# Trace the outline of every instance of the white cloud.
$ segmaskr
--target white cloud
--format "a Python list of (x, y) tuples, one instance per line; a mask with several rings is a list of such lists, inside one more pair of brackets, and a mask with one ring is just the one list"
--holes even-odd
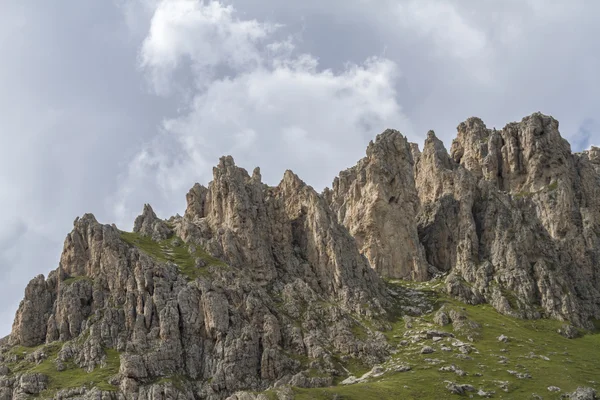
[(274, 24), (260, 23), (255, 20), (240, 20), (234, 17), (234, 8), (215, 1), (175, 0), (177, 1), (163, 1), (158, 4), (153, 15), (149, 33), (143, 44), (141, 52), (141, 66), (149, 73), (155, 90), (160, 93), (168, 92), (173, 72), (185, 62), (190, 62), (194, 70), (196, 83), (201, 87), (208, 85), (213, 77), (214, 69), (219, 66), (226, 66), (238, 71), (259, 67), (263, 60), (256, 45), (279, 27)]
[[(167, 76), (186, 59), (190, 61), (188, 68), (195, 80), (201, 79), (206, 85), (197, 86), (184, 112), (178, 117), (166, 120), (161, 133), (139, 153), (129, 166), (129, 172), (122, 177), (121, 190), (117, 197), (116, 206), (123, 218), (127, 218), (129, 191), (155, 179), (158, 192), (153, 198), (162, 197), (166, 209), (169, 199), (182, 195), (195, 181), (208, 182), (211, 169), (221, 155), (232, 154), (238, 163), (249, 168), (261, 166), (264, 179), (270, 184), (277, 184), (285, 169), (294, 169), (299, 175), (318, 188), (328, 185), (341, 168), (355, 163), (363, 155), (367, 142), (387, 127), (401, 127), (410, 131), (410, 123), (403, 114), (394, 87), (399, 74), (397, 66), (387, 59), (371, 58), (360, 64), (347, 63), (344, 69), (338, 72), (320, 68), (317, 58), (308, 54), (295, 54), (292, 39), (278, 40), (273, 36), (274, 26), (236, 18), (235, 10), (218, 2), (186, 4), (179, 8), (166, 0), (157, 7), (150, 32), (142, 48), (142, 67), (150, 73), (155, 84), (157, 74)], [(234, 75), (206, 81), (205, 76), (216, 76), (223, 62), (236, 69)]]
[(415, 33), (430, 36), (434, 43), (437, 51), (444, 55), (450, 55), (460, 59), (466, 59), (480, 56), (485, 52), (488, 42), (485, 33), (472, 24), (460, 13), (455, 4), (446, 1), (434, 0), (407, 1), (398, 3), (395, 10), (401, 24), (406, 28), (412, 29)]

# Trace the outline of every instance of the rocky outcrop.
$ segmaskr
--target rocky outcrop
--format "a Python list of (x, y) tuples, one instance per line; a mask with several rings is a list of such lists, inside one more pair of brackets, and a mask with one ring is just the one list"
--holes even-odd
[(419, 200), (414, 182), (413, 167), (414, 161), (408, 141), (398, 131), (387, 130), (370, 143), (367, 149), (367, 156), (355, 166), (340, 173), (333, 183), (333, 189), (324, 191), (324, 196), (337, 214), (339, 222), (346, 226), (356, 241), (359, 249), (367, 258), (374, 269), (382, 276), (392, 278), (402, 278), (416, 280), (425, 280), (428, 276), (428, 265), (416, 230), (416, 216), (419, 210)]
[(600, 229), (599, 176), (592, 163), (593, 152), (572, 154), (569, 145), (559, 134), (557, 121), (550, 117), (536, 113), (499, 131), (487, 129), (479, 118), (471, 118), (458, 126), (458, 134), (448, 155), (440, 141), (430, 133), (415, 168), (416, 184), (421, 202), (421, 211), (418, 222), (420, 239), (426, 251), (427, 260), (438, 269), (449, 272), (447, 283), (449, 293), (471, 303), (488, 301), (501, 312), (534, 319), (542, 315), (571, 321), (580, 326), (590, 326), (588, 320), (600, 316), (599, 272), (597, 266), (600, 255), (599, 235)]
[[(316, 293), (330, 293), (350, 308), (367, 300), (373, 293), (375, 304), (371, 311), (382, 312), (378, 304), (385, 299), (385, 288), (366, 260), (358, 253), (352, 237), (339, 224), (323, 198), (290, 171), (286, 171), (283, 179), (277, 187), (269, 187), (261, 182), (258, 170), (251, 176), (243, 169), (235, 166), (232, 157), (223, 157), (214, 171), (214, 179), (206, 190), (195, 186), (187, 197), (189, 202), (186, 213), (182, 219), (176, 222), (176, 230), (186, 242), (194, 242), (207, 248), (210, 253), (227, 260), (229, 264), (250, 274), (254, 280), (266, 285), (275, 281), (278, 286), (288, 278), (302, 278)], [(355, 309), (359, 314), (365, 310)]]
[(470, 118), (459, 125), (449, 153), (433, 131), (428, 132), (422, 152), (416, 144), (408, 144), (399, 132), (388, 129), (369, 145), (366, 157), (355, 166), (341, 173), (324, 195), (342, 223), (356, 239), (358, 247), (378, 273), (385, 277), (424, 280), (439, 272), (447, 275), (446, 284), (448, 293), (468, 303), (488, 302), (501, 312), (519, 317), (536, 318), (543, 316), (569, 321), (579, 326), (591, 328), (590, 319), (600, 317), (600, 275), (597, 265), (600, 258), (600, 150), (594, 147), (582, 153), (573, 154), (567, 141), (560, 136), (557, 120), (537, 112), (517, 123), (510, 123), (501, 130), (488, 129), (480, 118)]
[(600, 147), (591, 146), (591, 148), (579, 154), (581, 158), (584, 158), (588, 160), (592, 165), (598, 174), (600, 174)]
[(47, 328), (46, 323), (50, 317), (56, 293), (53, 289), (56, 283), (56, 273), (49, 276), (47, 281), (41, 274), (33, 279), (27, 286), (25, 290), (25, 298), (21, 302), (19, 306), (19, 311), (16, 316), (13, 325), (13, 332), (7, 341), (13, 345), (34, 346), (44, 341), (46, 337), (46, 332)]
[(149, 236), (155, 241), (159, 241), (164, 240), (171, 236), (173, 233), (172, 229), (162, 220), (158, 218), (149, 204), (145, 204), (143, 210), (142, 214), (137, 217), (134, 223), (133, 232), (139, 233), (145, 236)]
[[(382, 332), (405, 315), (434, 311), (423, 293), (387, 286), (381, 277), (420, 280), (443, 276), (446, 293), (470, 304), (488, 302), (500, 312), (522, 318), (550, 317), (570, 322), (559, 332), (570, 338), (600, 316), (600, 150), (595, 147), (575, 155), (559, 133), (556, 119), (537, 113), (498, 130), (488, 129), (478, 117), (461, 123), (449, 153), (433, 131), (429, 132), (422, 151), (396, 131), (387, 130), (368, 145), (366, 157), (334, 179), (333, 187), (319, 194), (289, 170), (275, 188), (263, 183), (258, 167), (251, 175), (228, 156), (221, 158), (207, 187), (197, 184), (188, 192), (186, 213), (162, 221), (147, 204), (135, 222), (133, 232), (122, 232), (113, 225), (102, 225), (89, 213), (77, 219), (65, 242), (58, 268), (46, 277), (38, 276), (28, 284), (9, 337), (0, 340), (0, 400), (50, 395), (57, 399), (187, 399), (262, 398), (252, 393), (275, 387), (283, 399), (292, 395), (287, 385), (309, 387), (330, 385), (336, 378), (349, 376), (345, 364), (358, 363), (371, 367), (394, 352)], [(432, 318), (437, 325), (449, 325), (476, 341), (478, 325), (457, 308), (442, 308)], [(56, 388), (56, 373), (84, 369), (87, 379)], [(406, 330), (411, 328), (411, 318), (404, 318)]]
[[(110, 225), (102, 225), (89, 213), (75, 220), (73, 231), (67, 236), (59, 267), (45, 279), (40, 275), (30, 283), (18, 312), (10, 339), (12, 345), (50, 346), (57, 342), (63, 343), (56, 354), (48, 356), (58, 369), (72, 363), (89, 371), (100, 371), (104, 365), (114, 365), (114, 376), (107, 381), (120, 389), (117, 398), (135, 396), (141, 399), (176, 398), (198, 398), (219, 399), (240, 390), (262, 390), (275, 383), (305, 386), (329, 385), (335, 375), (345, 374), (336, 358), (342, 355), (370, 364), (380, 362), (388, 353), (388, 346), (383, 335), (370, 329), (385, 326), (385, 308), (392, 300), (383, 283), (356, 248), (354, 240), (339, 223), (323, 198), (289, 170), (276, 188), (262, 184), (257, 170), (252, 177), (235, 165), (231, 157), (223, 157), (214, 171), (214, 179), (207, 189), (196, 185), (187, 197), (188, 205), (185, 216), (171, 218), (168, 224), (157, 218), (148, 204), (136, 221), (133, 233), (125, 233)], [(2, 386), (14, 395), (36, 385), (13, 381)], [(164, 397), (164, 383), (172, 382), (173, 376), (182, 377), (172, 389), (175, 397)], [(319, 371), (319, 379), (302, 371)], [(15, 359), (25, 370), (28, 361)], [(118, 361), (110, 356), (115, 352), (120, 355)]]

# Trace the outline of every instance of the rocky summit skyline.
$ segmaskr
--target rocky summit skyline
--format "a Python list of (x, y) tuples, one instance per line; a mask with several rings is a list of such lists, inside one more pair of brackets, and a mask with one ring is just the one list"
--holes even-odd
[(259, 167), (251, 173), (236, 165), (232, 156), (222, 156), (207, 187), (197, 183), (187, 192), (185, 213), (162, 220), (147, 203), (129, 233), (113, 224), (102, 224), (90, 213), (77, 217), (65, 241), (58, 268), (31, 280), (14, 319), (11, 334), (0, 340), (0, 399), (226, 399), (233, 400), (363, 398), (457, 398), (461, 396), (489, 398), (551, 398), (596, 399), (600, 363), (600, 148), (575, 153), (560, 133), (558, 120), (538, 112), (498, 129), (488, 129), (481, 119), (473, 117), (459, 124), (449, 152), (432, 130), (421, 148), (396, 130), (387, 129), (368, 144), (365, 157), (333, 179), (332, 187), (319, 193), (289, 169), (276, 187), (264, 183)]
[(488, 0), (382, 0), (377, 2), (362, 0), (308, 0), (289, 2), (274, 0), (122, 0), (83, 2), (75, 0), (6, 0), (0, 1), (0, 199), (0, 291), (3, 295), (0, 310), (0, 337), (8, 334), (24, 288), (32, 276), (44, 274), (58, 264), (65, 234), (71, 230), (73, 218), (91, 212), (99, 219), (129, 230), (146, 202), (162, 217), (184, 212), (186, 193), (194, 181), (206, 186), (221, 155), (232, 155), (238, 165), (250, 170), (260, 165), (264, 182), (275, 187), (289, 168), (319, 192), (332, 183), (331, 178), (363, 156), (369, 141), (388, 128), (399, 129), (408, 140), (422, 146), (431, 128), (450, 151), (457, 123), (475, 115), (491, 128), (501, 129), (507, 121), (515, 121), (538, 110), (560, 119), (562, 135), (577, 153), (600, 145), (600, 79), (600, 57), (594, 49), (600, 47), (599, 3), (587, 0), (563, 2), (536, 0), (503, 0), (502, 7)]
[(1, 0), (0, 11), (0, 400), (206, 400), (563, 399), (595, 400), (600, 392), (600, 52), (600, 1), (482, 0), (141, 0), (77, 1)]

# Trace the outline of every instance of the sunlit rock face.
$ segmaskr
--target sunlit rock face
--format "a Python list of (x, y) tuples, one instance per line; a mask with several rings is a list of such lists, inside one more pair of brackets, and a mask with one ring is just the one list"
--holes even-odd
[[(103, 398), (202, 398), (221, 399), (239, 390), (263, 390), (276, 383), (311, 387), (331, 384), (334, 374), (344, 372), (332, 356), (346, 355), (368, 364), (380, 362), (390, 353), (383, 334), (356, 336), (357, 321), (370, 321), (369, 326), (385, 326), (386, 309), (392, 303), (384, 283), (359, 252), (351, 235), (342, 227), (324, 199), (289, 170), (276, 188), (262, 184), (258, 169), (252, 176), (234, 164), (232, 157), (222, 157), (208, 189), (196, 184), (187, 195), (188, 206), (184, 216), (161, 221), (148, 204), (135, 222), (133, 233), (123, 233), (113, 226), (99, 224), (91, 213), (75, 220), (73, 231), (67, 236), (59, 267), (46, 278), (39, 276), (28, 285), (9, 339), (9, 345), (33, 347), (57, 342), (64, 343), (55, 357), (56, 363), (69, 360), (92, 373), (110, 362), (110, 350), (119, 352), (118, 373), (110, 379), (119, 391), (102, 394)], [(4, 391), (17, 395), (27, 389), (20, 380), (0, 380)], [(98, 392), (82, 390), (84, 398), (97, 398)], [(319, 378), (305, 374), (306, 368), (321, 372)], [(172, 376), (186, 377), (174, 385)], [(36, 394), (47, 386), (40, 384)]]
[[(390, 319), (432, 310), (423, 295), (390, 289), (384, 279), (425, 280), (442, 277), (447, 293), (469, 304), (489, 303), (501, 313), (523, 318), (546, 317), (569, 321), (575, 326), (590, 327), (592, 319), (600, 319), (600, 148), (574, 154), (559, 133), (557, 120), (537, 112), (500, 130), (488, 129), (478, 117), (461, 123), (449, 152), (431, 130), (421, 150), (395, 130), (386, 130), (367, 146), (366, 157), (334, 179), (332, 187), (319, 194), (289, 170), (275, 188), (262, 183), (258, 167), (252, 174), (236, 166), (232, 157), (222, 157), (207, 188), (196, 183), (188, 193), (185, 213), (164, 221), (146, 204), (130, 233), (99, 223), (91, 213), (75, 219), (73, 231), (67, 235), (58, 268), (46, 277), (39, 275), (28, 284), (9, 337), (0, 340), (0, 400), (13, 400), (54, 393), (56, 398), (99, 399), (238, 399), (274, 386), (329, 386), (336, 377), (346, 376), (343, 362), (380, 363), (395, 351), (380, 331), (389, 328)], [(57, 391), (54, 373), (65, 370), (84, 371), (85, 385)], [(450, 317), (439, 314), (435, 320), (447, 325)]]
[(325, 191), (324, 195), (337, 215), (338, 219), (349, 231), (355, 239), (358, 247), (379, 275), (389, 278), (400, 278), (416, 280), (425, 280), (428, 276), (428, 268), (423, 247), (419, 242), (416, 220), (419, 209), (419, 200), (415, 184), (413, 156), (408, 142), (398, 131), (387, 130), (370, 143), (367, 149), (367, 155), (355, 166), (340, 173), (333, 183), (333, 189)]
[(488, 129), (479, 118), (470, 118), (458, 126), (458, 133), (448, 154), (441, 143), (430, 133), (414, 170), (421, 206), (418, 225), (420, 239), (426, 251), (427, 260), (436, 268), (449, 272), (447, 287), (449, 292), (469, 302), (489, 302), (501, 312), (534, 319), (542, 315), (571, 321), (582, 326), (590, 326), (590, 319), (600, 317), (600, 276), (598, 266), (600, 258), (600, 177), (597, 166), (597, 150), (573, 154), (567, 141), (560, 136), (557, 120), (536, 112), (517, 123), (510, 123), (500, 131)]

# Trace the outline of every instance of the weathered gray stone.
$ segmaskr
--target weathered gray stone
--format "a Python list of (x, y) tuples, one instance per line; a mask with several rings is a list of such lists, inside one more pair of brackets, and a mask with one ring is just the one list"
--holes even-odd
[(158, 219), (152, 208), (148, 203), (144, 205), (143, 213), (136, 218), (133, 231), (152, 238), (153, 240), (158, 241), (164, 240), (171, 236), (173, 233), (172, 229), (162, 220)]
[(423, 249), (419, 241), (416, 224), (416, 218), (419, 208), (419, 201), (414, 183), (413, 166), (414, 162), (408, 142), (398, 131), (386, 130), (370, 143), (367, 149), (367, 155), (354, 167), (340, 173), (333, 183), (333, 189), (324, 191), (325, 197), (337, 214), (338, 220), (346, 226), (354, 237), (360, 250), (368, 259), (375, 270), (384, 277), (424, 280), (428, 277), (428, 267)]
[[(73, 231), (67, 236), (58, 270), (30, 281), (15, 318), (11, 336), (0, 340), (0, 346), (39, 346), (57, 341), (64, 342), (57, 355), (44, 346), (27, 356), (26, 361), (35, 364), (51, 358), (59, 371), (69, 362), (90, 371), (114, 361), (114, 350), (120, 354), (120, 372), (108, 380), (118, 391), (105, 393), (97, 388), (80, 388), (58, 391), (57, 399), (145, 400), (201, 398), (264, 399), (250, 392), (277, 386), (280, 399), (294, 396), (287, 385), (309, 387), (330, 385), (334, 376), (344, 374), (335, 357), (355, 358), (371, 366), (384, 361), (392, 350), (378, 328), (388, 328), (387, 311), (394, 297), (401, 300), (403, 312), (414, 316), (433, 311), (427, 299), (416, 290), (393, 291), (378, 276), (419, 280), (443, 276), (446, 292), (469, 304), (489, 303), (502, 313), (523, 318), (551, 317), (569, 322), (558, 331), (566, 337), (576, 337), (577, 327), (590, 328), (592, 319), (600, 319), (600, 272), (600, 148), (573, 154), (553, 118), (536, 113), (499, 131), (488, 129), (478, 117), (461, 123), (449, 154), (433, 131), (429, 132), (422, 152), (396, 131), (387, 130), (368, 146), (366, 158), (339, 176), (321, 196), (289, 170), (275, 188), (262, 183), (258, 168), (250, 175), (228, 156), (220, 159), (208, 188), (197, 184), (188, 192), (186, 214), (161, 221), (148, 204), (135, 222), (133, 231), (155, 242), (156, 249), (144, 251), (124, 240), (115, 225), (102, 225), (89, 213), (75, 220)], [(407, 332), (399, 346), (436, 342), (454, 358), (470, 360), (481, 327), (458, 306), (446, 306), (436, 312), (433, 322), (440, 326), (449, 325), (474, 344), (442, 341), (451, 334), (432, 330), (413, 330), (419, 319), (405, 318)], [(0, 364), (0, 400), (40, 393), (47, 384), (47, 377), (37, 374), (14, 375)], [(448, 390), (462, 394), (473, 388), (449, 382)], [(383, 373), (376, 368), (354, 382)], [(407, 370), (408, 365), (389, 365), (389, 370)], [(519, 379), (531, 378), (527, 373), (512, 371)], [(425, 359), (436, 366), (444, 360)], [(422, 354), (435, 351), (425, 345)]]
[(593, 388), (587, 387), (578, 387), (574, 392), (570, 393), (568, 398), (570, 399), (579, 400), (595, 400), (599, 398), (596, 396), (596, 392)]
[(564, 324), (558, 331), (559, 334), (569, 339), (573, 339), (579, 336), (580, 334), (576, 327), (571, 326), (573, 325)]

